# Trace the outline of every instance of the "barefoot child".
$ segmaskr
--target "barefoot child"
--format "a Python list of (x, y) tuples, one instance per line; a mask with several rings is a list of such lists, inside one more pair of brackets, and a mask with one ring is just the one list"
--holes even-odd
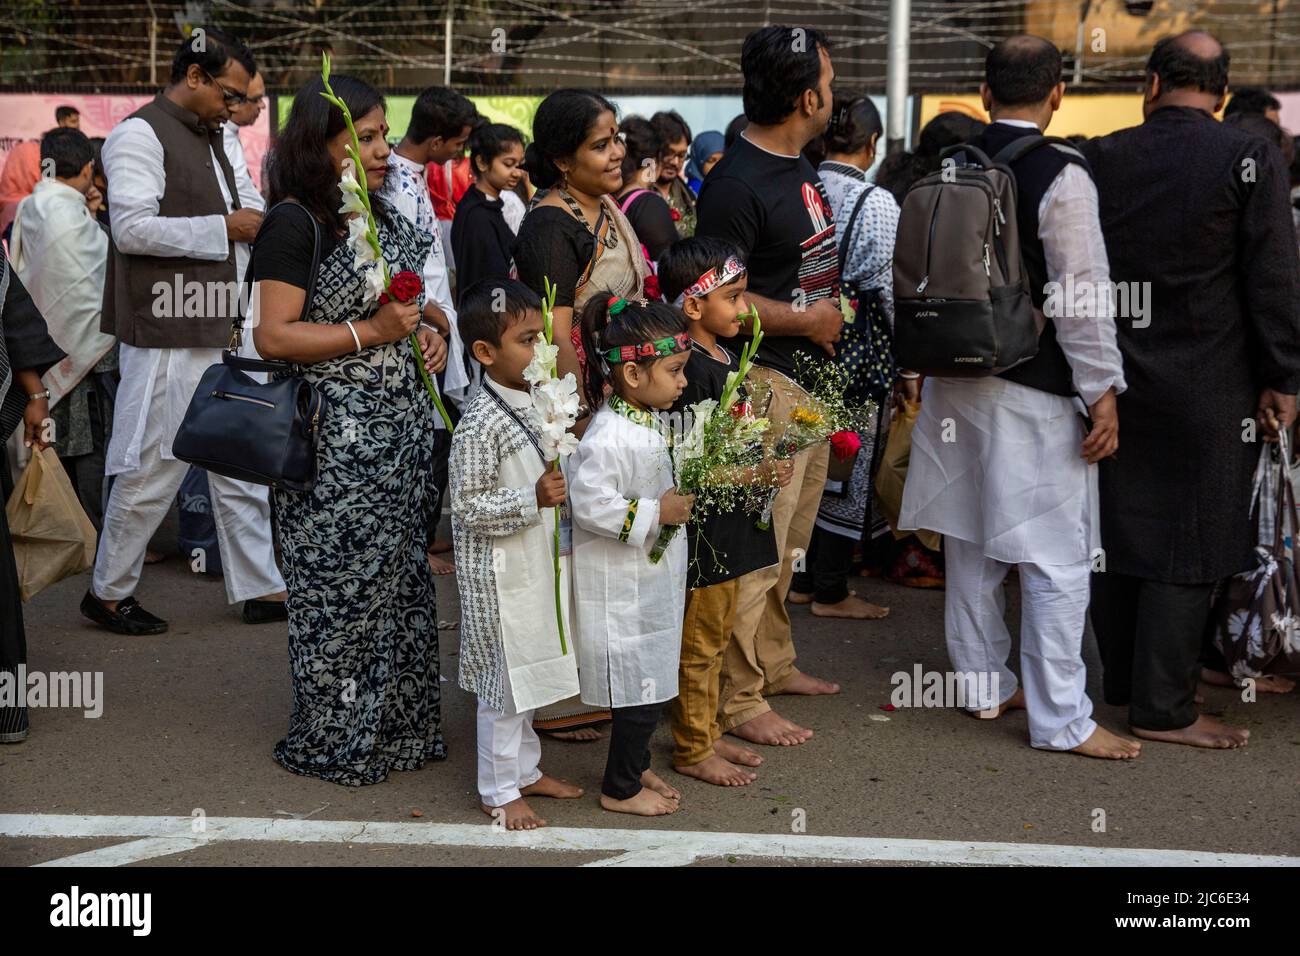
[[(757, 527), (759, 515), (738, 512), (704, 514), (702, 523), (688, 525), (688, 591), (680, 657), (678, 696), (672, 707), (673, 765), (678, 772), (720, 786), (744, 786), (757, 778), (751, 769), (763, 761), (753, 750), (723, 739), (717, 719), (723, 658), (730, 640), (740, 577), (778, 562), (774, 531)], [(692, 343), (692, 357), (685, 369), (687, 386), (672, 408), (675, 413), (705, 399), (721, 399), (728, 375), (740, 366), (737, 357), (717, 342), (719, 337), (733, 337), (740, 332), (742, 314), (748, 312), (746, 269), (729, 243), (714, 238), (696, 237), (676, 242), (661, 258), (658, 272), (661, 290), (669, 302), (680, 296)], [(768, 461), (757, 472), (754, 479), (788, 484), (793, 473), (793, 461)]]
[(682, 371), (691, 355), (685, 320), (680, 311), (659, 302), (640, 307), (607, 293), (598, 293), (582, 310), (582, 340), (586, 356), (587, 394), (600, 396), (608, 383), (614, 391), (596, 413), (571, 461), (568, 484), (573, 517), (573, 580), (582, 698), (586, 704), (612, 707), (613, 722), (600, 804), (607, 810), (651, 816), (675, 812), (681, 794), (651, 771), (649, 743), (664, 704), (676, 696), (687, 557), (685, 535), (678, 534), (657, 563), (648, 557), (663, 525), (685, 524), (694, 498), (675, 493), (668, 426), (659, 413), (670, 408), (686, 384)]
[[(454, 432), (450, 458), (451, 511), (461, 609), (459, 684), (477, 696), (478, 785), (481, 809), (512, 830), (536, 828), (546, 823), (527, 804), (525, 796), (577, 798), (583, 790), (543, 774), (539, 767), (540, 741), (530, 725), (534, 709), (577, 694), (579, 688), (573, 645), (562, 655), (554, 598), (551, 545), (556, 521), (555, 507), (566, 500), (563, 473), (546, 468), (536, 425), (530, 415), (532, 399), (523, 375), (543, 326), (540, 299), (520, 282), (490, 278), (466, 290), (457, 319), (462, 340), (486, 372), (482, 384)], [(568, 594), (569, 556), (561, 554), (562, 593)]]

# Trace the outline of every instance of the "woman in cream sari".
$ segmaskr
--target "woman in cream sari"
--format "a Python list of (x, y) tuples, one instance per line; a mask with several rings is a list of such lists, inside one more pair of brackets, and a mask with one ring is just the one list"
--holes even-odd
[[(544, 277), (555, 286), (554, 341), (559, 346), (558, 373), (573, 372), (580, 382), (584, 380), (581, 368), (584, 361), (575, 316), (597, 290), (610, 290), (631, 301), (644, 302), (648, 266), (635, 233), (613, 199), (623, 183), (621, 166), (626, 150), (619, 134), (615, 108), (607, 99), (589, 90), (563, 89), (550, 94), (540, 105), (533, 122), (534, 141), (526, 149), (524, 167), (539, 191), (518, 232), (513, 251), (517, 277), (539, 295), (544, 295)], [(610, 719), (609, 710), (588, 707), (575, 697), (539, 710), (533, 724), (536, 731), (565, 740), (595, 740), (601, 736), (593, 727)], [(589, 395), (584, 404), (595, 404)]]

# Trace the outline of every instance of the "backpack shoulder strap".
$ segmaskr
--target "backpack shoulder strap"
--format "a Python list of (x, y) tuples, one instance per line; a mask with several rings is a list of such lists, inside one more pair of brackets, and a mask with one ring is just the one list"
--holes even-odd
[(620, 211), (626, 216), (628, 210), (633, 202), (641, 196), (649, 193), (649, 190), (644, 188), (638, 188), (627, 194), (619, 204)]
[(1091, 176), (1091, 169), (1086, 159), (1073, 143), (1061, 137), (1048, 136), (1040, 135), (1022, 137), (1007, 145), (994, 156), (992, 162), (996, 164), (1004, 164), (1010, 166), (1038, 148), (1049, 145), (1058, 151), (1067, 162), (1082, 166)]
[(876, 188), (875, 184), (868, 183), (856, 201), (850, 213), (843, 237), (841, 239), (838, 252), (838, 262), (841, 279), (843, 281), (843, 273), (851, 247), (852, 238), (855, 232), (859, 214), (869, 194)]

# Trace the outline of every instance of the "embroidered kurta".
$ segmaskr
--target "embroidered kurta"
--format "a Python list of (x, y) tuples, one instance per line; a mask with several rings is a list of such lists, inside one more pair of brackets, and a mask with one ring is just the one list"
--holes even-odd
[[(500, 386), (486, 378), (453, 434), (449, 467), (452, 523), (461, 607), (459, 684), (496, 711), (520, 713), (576, 695), (579, 687), (570, 616), (569, 555), (561, 554), (561, 593), (566, 620), (567, 653), (562, 655), (555, 609), (553, 563), (555, 508), (538, 509), (535, 484), (545, 471), (536, 429), (529, 415), (532, 399), (528, 393)], [(508, 671), (511, 700), (506, 700), (503, 677)]]
[(625, 707), (664, 702), (676, 696), (686, 585), (687, 555), (686, 535), (677, 533), (659, 563), (650, 563), (649, 554), (659, 533), (659, 499), (675, 485), (668, 441), (645, 412), (635, 422), (606, 404), (598, 411), (569, 464), (569, 494), (573, 517), (573, 563), (575, 620), (583, 702), (591, 705)]

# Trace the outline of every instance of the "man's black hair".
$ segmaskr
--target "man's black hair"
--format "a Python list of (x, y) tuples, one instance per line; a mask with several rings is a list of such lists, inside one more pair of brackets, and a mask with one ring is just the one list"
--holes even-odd
[(456, 139), (467, 127), (473, 128), (480, 118), (475, 106), (468, 98), (450, 88), (435, 86), (426, 89), (419, 94), (412, 108), (410, 120), (405, 137), (414, 144), (422, 143), (433, 137), (440, 137), (444, 140)]
[(95, 158), (95, 148), (86, 135), (80, 130), (69, 127), (57, 127), (45, 132), (40, 143), (40, 154), (43, 168), (47, 159), (54, 159), (54, 176), (63, 179), (69, 179), (81, 173), (87, 163), (93, 162)]
[(709, 270), (722, 267), (730, 256), (739, 257), (739, 251), (731, 244), (715, 237), (694, 236), (673, 243), (660, 257), (657, 274), (661, 291), (666, 301), (673, 302), (687, 289)]
[(663, 140), (665, 149), (670, 145), (684, 139), (689, 144), (693, 137), (689, 126), (681, 115), (675, 110), (657, 112), (651, 116), (650, 122)]
[(1227, 49), (1209, 34), (1205, 34), (1218, 43), (1219, 55), (1209, 58), (1201, 57), (1186, 43), (1184, 35), (1163, 38), (1155, 44), (1146, 67), (1146, 74), (1159, 77), (1162, 90), (1189, 89), (1221, 96), (1227, 91), (1230, 59)]
[(1232, 95), (1224, 111), (1224, 118), (1239, 114), (1263, 114), (1269, 111), (1281, 111), (1282, 103), (1273, 95), (1265, 89), (1257, 87), (1243, 87), (1233, 91)]
[(1040, 37), (1027, 35), (1020, 35), (1003, 40), (992, 48), (987, 55), (985, 65), (985, 82), (995, 103), (1000, 106), (1023, 106), (1043, 103), (1062, 79), (1062, 56), (1054, 44)]
[(79, 111), (76, 107), (69, 105), (62, 105), (56, 108), (55, 115), (56, 123), (60, 125), (68, 118), (79, 115)]
[(819, 50), (830, 50), (829, 42), (824, 34), (813, 28), (778, 26), (774, 25), (762, 28), (749, 34), (742, 47), (741, 62), (744, 79), (743, 88), (743, 103), (745, 114), (750, 122), (767, 126), (779, 124), (795, 110), (797, 101), (807, 89), (819, 90), (821, 66)]
[[(184, 79), (190, 65), (196, 65), (214, 79), (222, 74), (231, 60), (239, 61), (251, 75), (256, 69), (249, 69), (248, 64), (252, 62), (251, 55), (238, 39), (215, 28), (201, 28), (203, 33), (196, 32), (182, 41), (173, 59), (169, 83), (176, 84)], [(248, 57), (248, 63), (243, 62), (240, 57)]]
[(515, 280), (496, 278), (485, 278), (466, 289), (457, 311), (457, 327), (465, 349), (471, 350), (475, 341), (484, 341), (498, 348), (501, 344), (503, 335), (512, 323), (520, 320), (530, 311), (541, 311), (542, 303), (538, 295), (525, 285)]

